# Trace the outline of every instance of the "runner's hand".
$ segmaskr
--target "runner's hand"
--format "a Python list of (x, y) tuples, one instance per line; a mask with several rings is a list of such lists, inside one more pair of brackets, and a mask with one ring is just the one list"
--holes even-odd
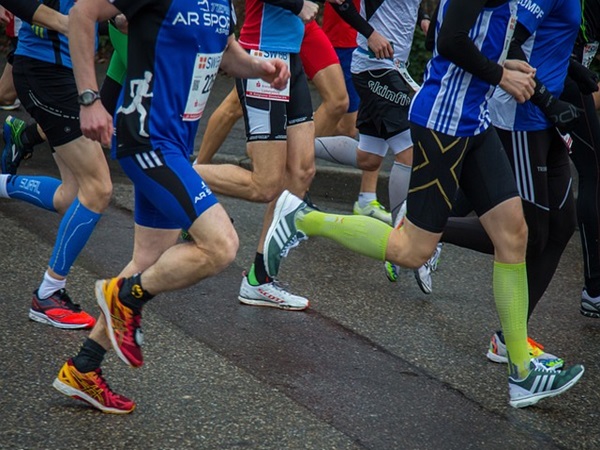
[(266, 60), (258, 59), (260, 78), (270, 83), (273, 88), (280, 90), (285, 88), (290, 77), (290, 72), (287, 64), (281, 59), (276, 58), (274, 59)]
[(303, 21), (305, 23), (309, 22), (315, 19), (319, 8), (317, 4), (313, 2), (308, 0), (304, 0), (302, 10), (298, 15)]
[(100, 100), (99, 100), (88, 106), (82, 106), (80, 109), (80, 127), (83, 135), (92, 140), (100, 142), (105, 147), (110, 147), (113, 131), (113, 122), (112, 117), (105, 109)]
[[(515, 98), (517, 102), (522, 103), (528, 100), (533, 95), (536, 83), (534, 78), (535, 72), (527, 63), (521, 61), (524, 65), (512, 64), (516, 61), (512, 61), (508, 64), (504, 63), (502, 78), (499, 85), (500, 87)], [(532, 71), (526, 71), (528, 66)], [(517, 70), (510, 68), (512, 67), (518, 68)]]
[(393, 58), (393, 49), (391, 44), (386, 38), (376, 31), (374, 31), (367, 40), (368, 46), (378, 59)]

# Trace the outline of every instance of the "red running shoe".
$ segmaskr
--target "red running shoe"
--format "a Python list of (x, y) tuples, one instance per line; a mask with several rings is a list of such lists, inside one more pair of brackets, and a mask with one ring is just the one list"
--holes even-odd
[(119, 357), (127, 364), (133, 367), (140, 367), (143, 363), (143, 357), (141, 347), (143, 343), (143, 334), (141, 328), (141, 314), (124, 305), (119, 298), (119, 291), (124, 279), (122, 278), (113, 278), (106, 280), (98, 280), (95, 286), (97, 301), (107, 322), (108, 334), (114, 349)]
[(65, 289), (60, 289), (45, 299), (40, 299), (37, 290), (33, 293), (32, 305), (29, 311), (29, 318), (34, 321), (51, 325), (58, 328), (65, 329), (77, 329), (92, 328), (96, 322), (95, 318), (83, 311), (79, 304), (74, 304)]
[(62, 393), (72, 398), (84, 401), (105, 413), (122, 414), (126, 414), (132, 412), (135, 408), (135, 403), (131, 400), (112, 391), (103, 377), (100, 369), (86, 373), (78, 372), (70, 358), (63, 366), (53, 383), (53, 387)]

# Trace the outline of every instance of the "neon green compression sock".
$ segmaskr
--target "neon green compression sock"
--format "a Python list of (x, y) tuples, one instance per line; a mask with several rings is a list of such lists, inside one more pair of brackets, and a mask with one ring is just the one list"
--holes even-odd
[(296, 218), (296, 226), (308, 236), (320, 236), (330, 239), (355, 252), (384, 262), (389, 236), (393, 228), (379, 220), (369, 217), (354, 215), (341, 215), (324, 213), (319, 211), (310, 210), (298, 214)]
[(528, 375), (531, 358), (527, 342), (528, 285), (525, 262), (517, 264), (507, 264), (494, 261), (493, 290), (497, 310), (503, 332), (509, 360), (509, 375), (521, 379)]

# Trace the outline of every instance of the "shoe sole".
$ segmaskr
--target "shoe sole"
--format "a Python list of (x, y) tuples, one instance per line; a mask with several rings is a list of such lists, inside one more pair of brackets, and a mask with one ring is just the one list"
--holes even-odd
[(588, 311), (581, 308), (580, 311), (581, 314), (586, 317), (595, 318), (600, 318), (600, 313)]
[(557, 390), (546, 392), (533, 394), (526, 397), (522, 397), (517, 400), (510, 400), (509, 402), (510, 406), (517, 408), (522, 408), (534, 405), (544, 398), (548, 398), (556, 396), (562, 394), (576, 384), (583, 374), (585, 370), (582, 366), (582, 371), (578, 374), (566, 384)]
[(98, 402), (83, 392), (64, 383), (60, 379), (56, 378), (53, 383), (52, 386), (57, 390), (63, 394), (77, 400), (83, 401), (89, 404), (95, 408), (105, 413), (118, 414), (130, 414), (135, 408), (135, 404), (131, 410), (122, 410), (114, 408), (107, 407)]
[(488, 351), (486, 355), (487, 359), (495, 363), (505, 364), (509, 363), (507, 357), (504, 357), (496, 354), (490, 351)]
[(296, 306), (281, 304), (274, 302), (267, 301), (263, 300), (245, 298), (241, 296), (238, 296), (238, 299), (241, 303), (252, 306), (257, 306), (270, 307), (283, 310), (294, 311), (302, 311), (308, 309), (310, 305), (309, 300), (305, 306)]
[(389, 281), (393, 283), (397, 282), (399, 277), (397, 272), (395, 273), (394, 273), (392, 268), (388, 268), (388, 264), (393, 265), (392, 263), (386, 262), (384, 264), (384, 268), (386, 276), (386, 277)]
[(66, 324), (52, 320), (48, 316), (44, 314), (30, 309), (29, 314), (29, 318), (33, 321), (40, 323), (45, 324), (61, 329), (73, 330), (74, 329), (87, 329), (92, 328), (94, 324)]
[(120, 349), (114, 334), (114, 330), (112, 324), (111, 316), (107, 302), (105, 297), (103, 288), (104, 280), (97, 280), (95, 284), (95, 293), (97, 302), (105, 319), (107, 329), (107, 333), (113, 348), (118, 357), (129, 366), (134, 368), (141, 367), (142, 363), (136, 365), (127, 358)]

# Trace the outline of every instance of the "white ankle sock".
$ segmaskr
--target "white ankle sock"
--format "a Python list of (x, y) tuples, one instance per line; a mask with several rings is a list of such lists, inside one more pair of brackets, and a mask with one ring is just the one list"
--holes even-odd
[(59, 280), (51, 277), (46, 270), (44, 278), (38, 290), (38, 296), (41, 300), (47, 298), (57, 291), (64, 288), (66, 284), (66, 279)]

